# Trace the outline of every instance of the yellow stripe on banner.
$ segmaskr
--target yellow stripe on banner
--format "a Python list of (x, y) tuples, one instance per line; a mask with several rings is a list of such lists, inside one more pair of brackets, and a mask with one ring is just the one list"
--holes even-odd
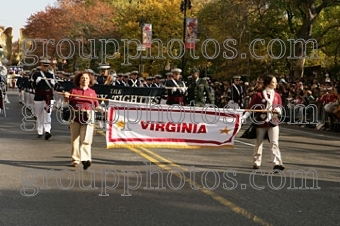
[[(236, 213), (241, 215), (246, 218), (260, 225), (267, 226), (273, 225), (259, 217), (243, 208), (238, 206), (225, 198), (214, 192), (208, 189), (198, 189), (202, 192), (207, 195), (211, 197), (216, 201), (225, 206), (229, 208)], [(157, 158), (167, 163), (171, 166), (177, 167), (186, 171), (188, 171), (188, 170), (173, 162), (151, 151), (144, 148), (140, 148), (149, 154), (153, 156), (153, 157), (150, 156), (142, 152), (135, 148), (128, 148), (132, 151), (140, 155), (153, 163), (166, 170), (171, 172), (171, 168), (159, 162), (156, 158)], [(185, 181), (191, 184), (195, 182), (186, 177)], [(180, 178), (182, 178), (176, 174), (173, 175), (175, 175)]]
[(132, 148), (130, 147), (137, 148), (156, 148), (179, 149), (199, 149), (203, 148), (208, 149), (229, 148), (234, 148), (234, 145), (230, 145), (212, 146), (190, 146), (186, 145), (164, 144), (124, 144), (116, 144), (112, 143), (114, 144), (109, 144), (107, 145), (107, 149), (122, 148)]

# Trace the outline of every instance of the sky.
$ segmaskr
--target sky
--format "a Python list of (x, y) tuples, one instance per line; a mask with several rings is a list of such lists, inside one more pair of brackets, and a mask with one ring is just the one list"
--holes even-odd
[(0, 26), (8, 27), (12, 27), (13, 29), (12, 35), (14, 36), (12, 42), (18, 41), (19, 37), (19, 29), (24, 27), (28, 18), (33, 14), (39, 11), (44, 11), (46, 6), (53, 6), (58, 0), (7, 0), (6, 3), (2, 3), (0, 9)]

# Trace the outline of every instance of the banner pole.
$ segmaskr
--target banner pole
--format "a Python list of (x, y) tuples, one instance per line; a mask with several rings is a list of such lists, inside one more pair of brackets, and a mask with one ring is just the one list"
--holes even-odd
[[(74, 94), (70, 94), (70, 96), (79, 97), (87, 99), (91, 99), (103, 101), (111, 101), (111, 99), (107, 99), (103, 98), (93, 97), (81, 95)], [(65, 93), (61, 92), (57, 92), (57, 94), (63, 95)]]

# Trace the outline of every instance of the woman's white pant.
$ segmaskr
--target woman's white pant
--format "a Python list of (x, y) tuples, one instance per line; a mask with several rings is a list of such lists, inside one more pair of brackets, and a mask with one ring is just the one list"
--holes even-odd
[(267, 131), (268, 131), (268, 136), (270, 141), (271, 159), (273, 166), (276, 165), (282, 165), (282, 160), (278, 142), (279, 136), (279, 126), (275, 126), (275, 127), (256, 128), (257, 136), (254, 149), (253, 156), (253, 163), (257, 165), (257, 166), (261, 166), (262, 160), (262, 155), (264, 138)]

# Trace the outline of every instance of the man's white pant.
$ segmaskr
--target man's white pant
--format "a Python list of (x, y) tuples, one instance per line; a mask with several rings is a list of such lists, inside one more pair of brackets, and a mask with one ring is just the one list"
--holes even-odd
[(93, 138), (94, 128), (94, 124), (81, 124), (77, 122), (71, 122), (70, 124), (71, 136), (71, 142), (72, 146), (71, 151), (72, 162), (78, 164), (82, 161), (91, 161), (91, 147)]
[(270, 142), (271, 158), (273, 166), (276, 165), (282, 165), (282, 160), (278, 142), (279, 136), (279, 125), (274, 127), (256, 128), (256, 131), (257, 135), (253, 154), (253, 158), (254, 164), (258, 165), (256, 166), (261, 166), (262, 159), (263, 143), (265, 135), (265, 134), (268, 130), (268, 135)]
[(54, 100), (51, 100), (50, 110), (49, 114), (45, 109), (45, 107), (47, 107), (45, 101), (34, 101), (34, 113), (37, 119), (36, 120), (36, 126), (38, 135), (43, 135), (44, 131), (46, 134), (46, 132), (50, 133), (51, 129), (51, 116)]
[(24, 92), (25, 94), (24, 90), (19, 90), (19, 102), (24, 104), (25, 103), (24, 98)]
[(28, 101), (29, 101), (28, 105), (32, 106), (31, 110), (32, 114), (35, 115), (36, 115), (35, 112), (35, 107), (32, 107), (35, 105), (34, 102), (34, 97), (35, 95), (31, 93), (29, 93), (29, 97)]
[(26, 92), (25, 90), (24, 95), (24, 103), (25, 105), (29, 105), (30, 101), (30, 96), (29, 92)]

